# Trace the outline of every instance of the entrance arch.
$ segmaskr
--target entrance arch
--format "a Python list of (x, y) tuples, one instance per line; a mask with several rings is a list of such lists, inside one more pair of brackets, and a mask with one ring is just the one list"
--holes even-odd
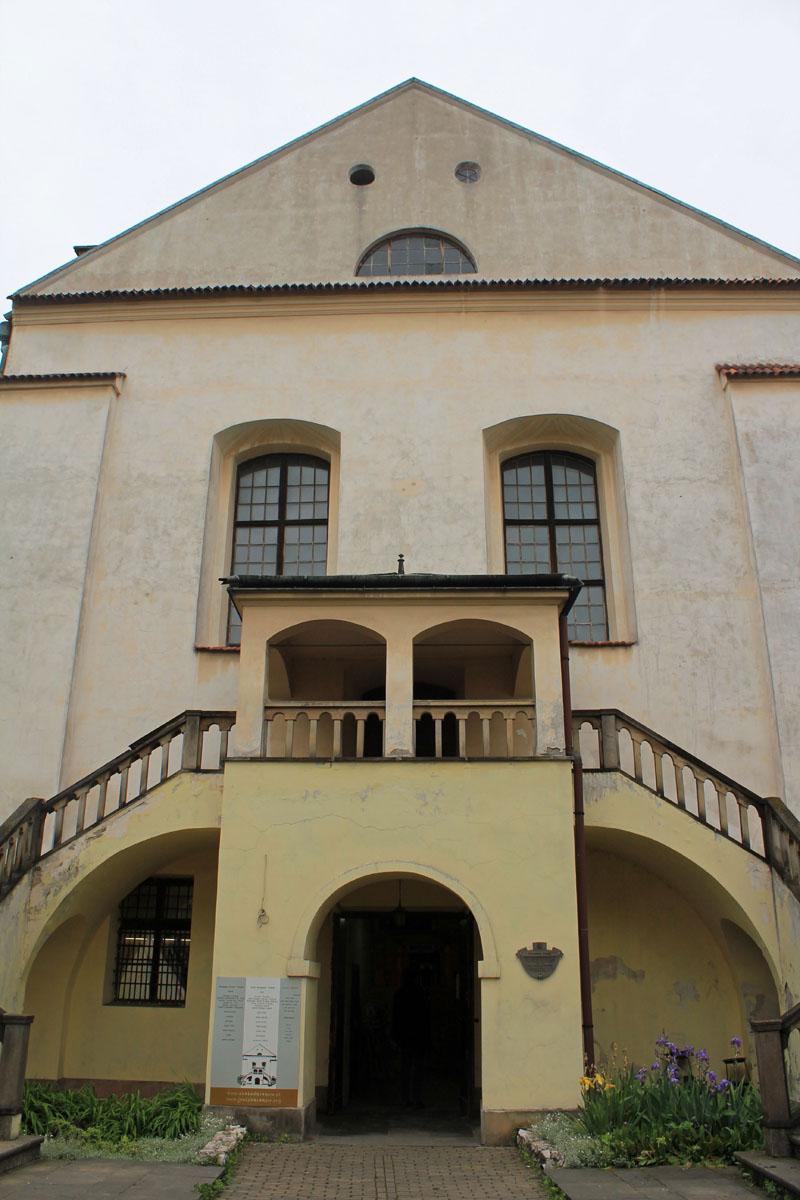
[(398, 878), (418, 877), (440, 885), (460, 898), (475, 920), (482, 952), (478, 967), (479, 978), (499, 978), (500, 971), (494, 935), (486, 911), (476, 896), (458, 880), (430, 865), (396, 860), (365, 864), (344, 873), (318, 890), (309, 902), (298, 925), (293, 941), (289, 969), (290, 975), (318, 975), (319, 964), (312, 957), (319, 931), (327, 915), (341, 897), (355, 886), (381, 877)]
[(487, 969), (497, 975), (495, 942), (485, 912), (477, 899), (455, 880), (434, 868), (403, 861), (367, 865), (329, 883), (310, 903), (295, 937), (295, 949), (303, 952), (304, 973), (318, 976), (315, 1030), (315, 1083), (319, 1113), (391, 1117), (404, 1109), (426, 1110), (426, 1118), (463, 1119), (476, 1109), (480, 1076), (480, 979)]

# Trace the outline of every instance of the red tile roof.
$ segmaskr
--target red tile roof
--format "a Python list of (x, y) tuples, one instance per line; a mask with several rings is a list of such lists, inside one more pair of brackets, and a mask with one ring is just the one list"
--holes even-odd
[(774, 363), (759, 362), (755, 363), (743, 363), (735, 364), (729, 363), (717, 364), (717, 371), (723, 376), (730, 378), (771, 378), (776, 377), (793, 378), (800, 378), (800, 363)]

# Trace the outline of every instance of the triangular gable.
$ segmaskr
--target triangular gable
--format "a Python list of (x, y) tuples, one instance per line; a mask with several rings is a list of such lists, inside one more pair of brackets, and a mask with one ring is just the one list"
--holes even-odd
[[(402, 228), (433, 228), (453, 235), (474, 254), (480, 278), (644, 277), (780, 277), (800, 275), (800, 260), (587, 157), (421, 81), (412, 78), (169, 207), (20, 290), (31, 294), (239, 284), (351, 281), (361, 252), (383, 235)], [(482, 178), (475, 184), (459, 183), (453, 170), (460, 159), (481, 162)], [(367, 161), (376, 169), (375, 184), (356, 188), (349, 180), (350, 168)]]

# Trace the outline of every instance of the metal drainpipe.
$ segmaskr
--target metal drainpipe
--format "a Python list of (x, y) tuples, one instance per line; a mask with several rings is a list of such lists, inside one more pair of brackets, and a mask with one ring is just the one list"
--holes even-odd
[(572, 761), (574, 810), (574, 842), (578, 930), (579, 964), (584, 1058), (587, 1071), (594, 1067), (594, 1033), (592, 1009), (590, 958), (589, 948), (583, 784), (583, 773), (580, 755), (574, 748), (570, 679), (567, 616), (562, 612), (559, 621), (562, 691), (566, 753)]

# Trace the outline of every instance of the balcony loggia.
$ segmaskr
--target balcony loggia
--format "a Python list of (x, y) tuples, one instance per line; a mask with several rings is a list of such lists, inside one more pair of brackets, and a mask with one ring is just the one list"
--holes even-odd
[(392, 574), (388, 575), (308, 577), (234, 577), (224, 580), (243, 620), (237, 717), (230, 757), (279, 759), (528, 758), (563, 756), (565, 743), (558, 617), (569, 608), (581, 584), (566, 575), (469, 576)]

